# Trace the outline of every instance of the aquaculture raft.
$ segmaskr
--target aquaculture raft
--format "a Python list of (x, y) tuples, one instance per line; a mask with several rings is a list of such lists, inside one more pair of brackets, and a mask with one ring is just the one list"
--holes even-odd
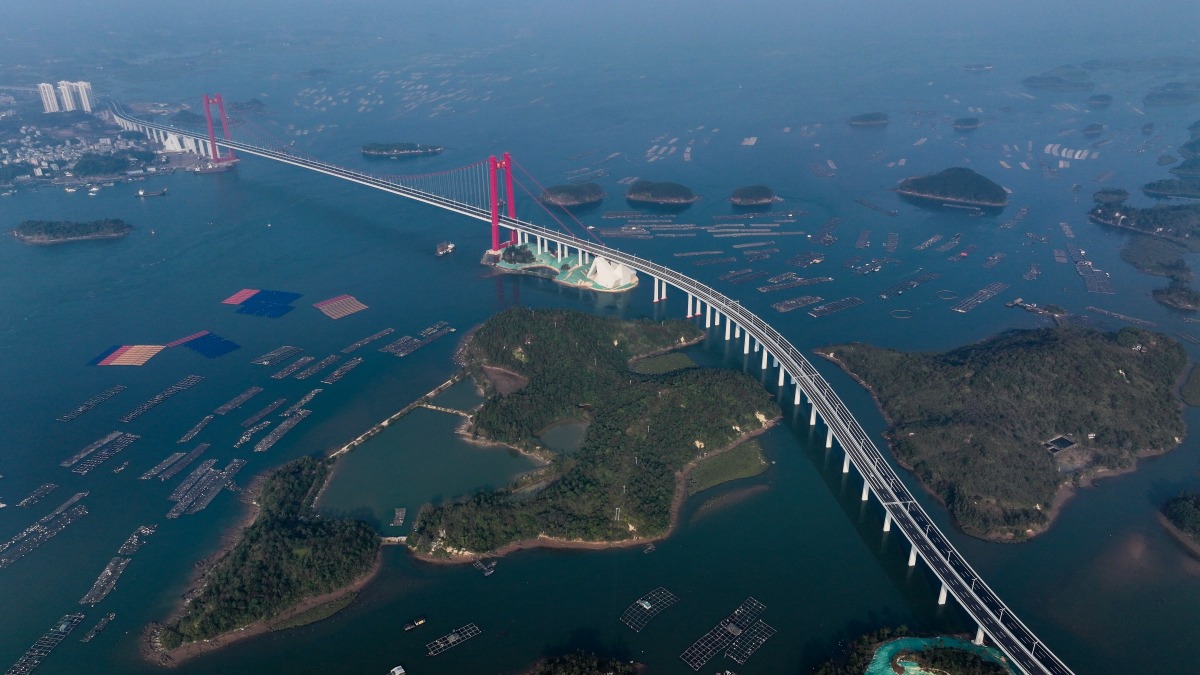
[(428, 656), (436, 656), (451, 648), (456, 646), (469, 639), (479, 635), (481, 631), (474, 623), (470, 623), (442, 637), (427, 644)]
[(119, 345), (111, 347), (92, 360), (88, 365), (107, 366), (142, 366), (166, 347), (162, 345)]
[(658, 587), (640, 598), (628, 607), (620, 617), (620, 621), (636, 632), (640, 632), (657, 614), (678, 602), (678, 597), (673, 594), (663, 587)]
[(352, 296), (344, 294), (327, 300), (316, 303), (313, 306), (332, 319), (339, 319), (354, 313), (367, 309), (367, 305), (362, 303)]
[[(693, 670), (698, 671), (716, 654), (738, 640), (755, 626), (754, 622), (766, 607), (751, 596), (732, 613), (694, 643), (680, 656)], [(744, 653), (747, 658), (758, 646), (744, 643), (739, 645), (736, 653), (740, 656)], [(765, 632), (759, 629), (758, 634)], [(748, 646), (749, 652), (745, 653)]]

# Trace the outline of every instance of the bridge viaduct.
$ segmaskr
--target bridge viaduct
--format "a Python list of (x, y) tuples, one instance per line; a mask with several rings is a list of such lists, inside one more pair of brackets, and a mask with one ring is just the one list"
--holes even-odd
[[(835, 440), (844, 452), (842, 473), (857, 469), (864, 481), (860, 498), (865, 502), (874, 494), (885, 510), (884, 532), (896, 527), (911, 544), (908, 566), (923, 560), (940, 581), (939, 605), (952, 595), (977, 623), (976, 643), (988, 638), (1009, 657), (1011, 663), (1028, 675), (1072, 675), (1072, 671), (1010, 610), (947, 539), (910, 492), (827, 381), (787, 339), (757, 315), (715, 289), (670, 268), (612, 248), (502, 214), (498, 225), (514, 232), (516, 241), (534, 246), (539, 253), (553, 250), (561, 260), (574, 248), (582, 264), (591, 256), (622, 264), (652, 279), (654, 302), (666, 301), (668, 290), (686, 295), (687, 318), (704, 317), (705, 328), (724, 326), (725, 340), (741, 340), (744, 354), (761, 353), (761, 370), (776, 369), (779, 400), (785, 402), (787, 389), (791, 387), (793, 405), (801, 406), (804, 398), (810, 403), (809, 425), (825, 424), (825, 448), (832, 448)], [(117, 123), (127, 130), (136, 130), (164, 143), (170, 141), (219, 161), (221, 148), (277, 161), (374, 188), (490, 223), (494, 221), (495, 187), (492, 192), (493, 209), (469, 204), (360, 172), (282, 151), (135, 118), (114, 102), (110, 107)]]

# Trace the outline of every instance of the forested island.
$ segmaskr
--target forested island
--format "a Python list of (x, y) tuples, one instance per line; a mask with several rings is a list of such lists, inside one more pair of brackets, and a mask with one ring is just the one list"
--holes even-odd
[(1161, 512), (1175, 535), (1192, 550), (1200, 552), (1200, 493), (1194, 492), (1183, 492), (1162, 505)]
[(1100, 203), (1088, 213), (1092, 221), (1107, 225), (1129, 229), (1143, 233), (1172, 240), (1193, 250), (1200, 248), (1200, 204), (1161, 205), (1150, 208), (1138, 208), (1119, 203)]
[(951, 646), (963, 642), (935, 637), (922, 638), (911, 634), (906, 626), (902, 625), (895, 628), (884, 627), (858, 637), (846, 647), (844, 651), (819, 666), (813, 671), (813, 675), (862, 675), (867, 672), (880, 648), (902, 639), (919, 644), (924, 648), (904, 648), (895, 650), (887, 664), (893, 672), (908, 672), (902, 662), (916, 665), (926, 672), (941, 672), (950, 675), (1010, 675), (1010, 670), (973, 652)]
[(431, 155), (440, 154), (445, 149), (441, 146), (423, 145), (405, 142), (403, 143), (371, 143), (363, 145), (361, 149), (363, 155), (370, 157), (384, 157), (393, 158)]
[(1153, 290), (1152, 297), (1162, 304), (1179, 309), (1190, 311), (1200, 311), (1200, 293), (1183, 281), (1173, 281), (1167, 287)]
[(906, 178), (894, 190), (900, 195), (921, 204), (962, 205), (986, 208), (1002, 208), (1008, 205), (1007, 193), (1002, 187), (989, 179), (968, 168), (952, 167), (935, 174)]
[(1105, 129), (1105, 125), (1098, 123), (1091, 123), (1082, 128), (1082, 133), (1085, 137), (1092, 138), (1097, 137), (1103, 133)]
[(556, 185), (546, 188), (541, 195), (541, 202), (563, 208), (588, 205), (602, 202), (607, 195), (604, 190), (599, 184), (592, 182), (585, 183)]
[(1143, 100), (1145, 106), (1173, 106), (1200, 103), (1200, 84), (1193, 82), (1168, 82), (1157, 87), (1146, 94)]
[[(237, 637), (309, 623), (326, 617), (345, 606), (354, 597), (347, 587), (366, 578), (377, 563), (380, 539), (371, 526), (361, 520), (325, 518), (316, 513), (311, 504), (328, 477), (329, 463), (304, 456), (275, 470), (263, 482), (256, 501), (258, 513), (234, 547), (218, 559), (204, 577), (198, 590), (181, 611), (151, 633), (153, 639), (173, 661), (187, 656), (188, 644), (224, 637), (235, 631)], [(328, 597), (310, 607), (300, 604), (304, 600), (344, 590), (342, 597)]]
[(637, 675), (640, 671), (637, 664), (613, 658), (603, 658), (591, 653), (581, 651), (571, 654), (542, 660), (529, 670), (524, 675)]
[(1141, 191), (1148, 196), (1159, 198), (1177, 198), (1200, 199), (1200, 178), (1181, 178), (1177, 179), (1162, 179), (1150, 182), (1144, 185)]
[(23, 242), (31, 244), (52, 244), (83, 240), (115, 238), (125, 236), (134, 229), (131, 225), (120, 219), (103, 219), (87, 222), (63, 221), (38, 221), (32, 220), (24, 221), (11, 231), (12, 235)]
[(982, 126), (982, 122), (979, 118), (973, 117), (957, 118), (953, 123), (953, 128), (957, 131), (966, 131), (978, 129)]
[[(459, 351), (465, 366), (490, 395), (472, 419), (471, 435), (552, 459), (533, 484), (477, 493), (464, 500), (422, 507), (407, 542), (417, 553), (443, 559), (469, 559), (478, 553), (503, 553), (524, 545), (605, 545), (642, 542), (667, 535), (683, 497), (688, 469), (699, 460), (713, 457), (772, 425), (781, 412), (761, 384), (740, 372), (724, 369), (691, 368), (660, 374), (641, 374), (630, 368), (631, 359), (694, 344), (704, 333), (687, 321), (619, 321), (566, 310), (531, 310), (517, 308), (496, 315), (479, 327)], [(540, 431), (562, 420), (579, 420), (588, 426), (577, 451), (552, 454), (536, 438)]]
[(690, 188), (675, 182), (654, 182), (646, 180), (638, 180), (629, 185), (626, 195), (626, 199), (631, 202), (665, 205), (679, 205), (690, 204), (700, 199)]
[(752, 185), (738, 188), (731, 195), (730, 200), (734, 205), (746, 207), (767, 205), (780, 200), (769, 186), (761, 185)]
[(889, 114), (882, 112), (873, 112), (871, 113), (861, 114), (850, 118), (849, 122), (850, 126), (863, 127), (886, 126), (889, 122)]
[(1168, 171), (1173, 174), (1186, 177), (1200, 178), (1200, 157), (1194, 157), (1184, 161)]
[(1091, 91), (1095, 85), (1091, 79), (1089, 71), (1081, 67), (1068, 65), (1059, 67), (1042, 74), (1028, 77), (1022, 80), (1022, 84), (1027, 88), (1035, 90), (1061, 92), (1072, 92)]
[(1184, 349), (1170, 337), (1132, 328), (1109, 334), (1066, 325), (1055, 328), (1008, 332), (985, 341), (942, 353), (906, 353), (858, 343), (825, 347), (818, 352), (842, 366), (872, 392), (890, 425), (886, 435), (898, 460), (943, 501), (961, 528), (971, 536), (1015, 542), (1042, 532), (1050, 525), (1061, 488), (1085, 484), (1099, 473), (1132, 469), (1138, 456), (1162, 453), (1179, 444), (1185, 427), (1173, 388), (1188, 361)]

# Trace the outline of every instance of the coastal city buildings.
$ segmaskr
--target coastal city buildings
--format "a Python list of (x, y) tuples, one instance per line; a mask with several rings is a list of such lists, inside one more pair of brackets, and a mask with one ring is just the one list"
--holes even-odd
[(57, 83), (57, 87), (48, 83), (39, 83), (38, 88), (45, 113), (64, 111), (82, 110), (86, 112), (92, 112), (93, 97), (91, 83), (83, 81), (73, 82), (63, 80)]
[(57, 100), (54, 87), (48, 83), (40, 83), (38, 87), (45, 113), (58, 112), (60, 109)]

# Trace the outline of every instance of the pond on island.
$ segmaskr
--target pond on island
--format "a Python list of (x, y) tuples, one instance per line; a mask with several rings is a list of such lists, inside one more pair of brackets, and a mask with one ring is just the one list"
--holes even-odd
[(588, 422), (575, 418), (563, 418), (552, 423), (537, 433), (539, 441), (554, 452), (564, 454), (572, 454), (578, 451), (585, 436), (588, 426)]

